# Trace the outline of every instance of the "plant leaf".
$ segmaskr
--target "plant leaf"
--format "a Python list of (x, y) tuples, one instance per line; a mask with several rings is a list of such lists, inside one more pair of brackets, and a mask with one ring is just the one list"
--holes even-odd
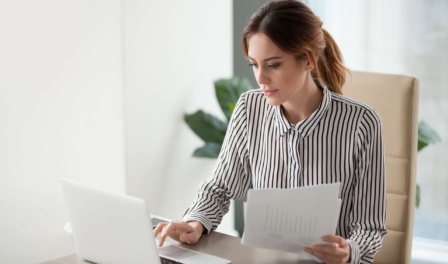
[(227, 123), (222, 121), (216, 117), (210, 114), (206, 113), (201, 110), (199, 110), (192, 114), (185, 114), (184, 119), (188, 126), (192, 129), (195, 134), (205, 142), (213, 142), (218, 144), (222, 144), (227, 128)]
[(222, 145), (220, 144), (208, 142), (203, 146), (199, 148), (196, 149), (193, 154), (194, 157), (205, 158), (218, 158), (219, 153)]
[(230, 118), (237, 102), (241, 94), (253, 88), (252, 87), (250, 81), (246, 78), (233, 77), (228, 79), (219, 79), (214, 82), (215, 88), (216, 97), (223, 112), (227, 119), (230, 120)]
[(418, 125), (418, 151), (419, 151), (427, 146), (427, 145), (436, 143), (441, 141), (441, 139), (437, 132), (431, 127), (421, 120)]

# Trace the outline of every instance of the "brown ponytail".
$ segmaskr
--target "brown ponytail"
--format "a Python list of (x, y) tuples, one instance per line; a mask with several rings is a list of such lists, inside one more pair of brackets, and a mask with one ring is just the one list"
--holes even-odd
[(243, 32), (243, 51), (246, 57), (248, 56), (248, 39), (255, 33), (263, 33), (269, 37), (279, 48), (286, 52), (296, 55), (297, 59), (307, 58), (315, 67), (312, 73), (317, 82), (321, 83), (327, 86), (330, 91), (337, 93), (342, 94), (342, 87), (345, 81), (345, 72), (349, 70), (343, 65), (342, 55), (336, 43), (329, 33), (322, 28), (322, 21), (304, 4), (295, 0), (276, 0), (268, 3), (261, 7), (249, 20)]
[(335, 41), (329, 33), (324, 29), (322, 29), (325, 41), (326, 46), (320, 56), (319, 55), (317, 66), (314, 70), (315, 78), (329, 87), (329, 89), (338, 94), (342, 94), (342, 87), (345, 82), (346, 73), (349, 70), (344, 66), (341, 52)]

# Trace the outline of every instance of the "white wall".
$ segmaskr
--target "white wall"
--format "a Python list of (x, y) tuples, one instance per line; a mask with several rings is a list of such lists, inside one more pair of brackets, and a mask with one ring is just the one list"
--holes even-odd
[[(211, 173), (215, 162), (191, 158), (192, 149), (202, 144), (182, 121), (182, 114), (199, 108), (220, 114), (213, 92), (213, 80), (232, 75), (231, 1), (119, 1), (101, 0), (91, 1), (21, 0), (17, 1), (0, 1), (0, 249), (0, 263), (36, 263), (70, 254), (75, 251), (72, 238), (62, 229), (68, 218), (59, 185), (59, 177), (65, 177), (110, 190), (129, 193), (147, 200), (153, 212), (170, 218), (179, 218), (196, 193), (198, 183)], [(231, 226), (232, 214), (224, 222)]]
[(125, 188), (123, 106), (121, 20), (121, 1), (63, 1), (51, 0), (37, 1), (31, 0), (9, 1), (0, 1), (0, 263), (37, 263), (75, 252), (72, 238), (62, 229), (68, 218), (59, 185), (59, 177), (65, 177), (113, 190), (123, 192)]
[[(125, 1), (125, 41), (126, 115), (127, 169), (127, 189), (129, 193), (146, 199), (153, 213), (176, 219), (181, 218), (185, 210), (196, 194), (199, 182), (210, 176), (214, 166), (215, 160), (202, 160), (191, 157), (193, 150), (203, 144), (183, 122), (183, 113), (190, 112), (200, 108), (218, 115), (222, 115), (214, 95), (213, 82), (216, 78), (230, 77), (232, 73), (232, 1), (210, 1), (204, 0), (178, 1)], [(232, 219), (231, 213), (227, 218)]]

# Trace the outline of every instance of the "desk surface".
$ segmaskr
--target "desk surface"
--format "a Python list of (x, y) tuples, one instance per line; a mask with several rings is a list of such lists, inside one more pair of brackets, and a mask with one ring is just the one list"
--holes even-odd
[[(209, 236), (200, 238), (202, 239), (196, 245), (189, 245), (183, 244), (180, 246), (187, 248), (207, 253), (231, 260), (233, 264), (251, 264), (249, 263), (265, 264), (280, 263), (278, 264), (305, 263), (316, 263), (316, 262), (309, 260), (306, 256), (302, 255), (275, 251), (245, 246), (240, 243), (240, 238), (231, 236), (217, 232), (212, 232)], [(84, 261), (75, 254), (69, 256), (49, 261), (41, 264), (91, 264), (91, 262)]]

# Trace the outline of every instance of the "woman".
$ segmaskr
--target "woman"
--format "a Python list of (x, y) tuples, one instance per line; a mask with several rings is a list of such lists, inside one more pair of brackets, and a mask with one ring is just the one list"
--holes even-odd
[(342, 203), (336, 235), (329, 235), (322, 238), (323, 243), (305, 249), (309, 253), (327, 263), (372, 263), (374, 255), (381, 247), (383, 237), (386, 233), (385, 224), (385, 183), (384, 156), (381, 121), (375, 111), (365, 105), (341, 96), (346, 72), (339, 49), (329, 33), (322, 28), (322, 22), (307, 6), (295, 0), (284, 0), (269, 3), (260, 8), (248, 22), (243, 33), (243, 50), (249, 61), (260, 89), (247, 92), (241, 96), (234, 111), (213, 176), (200, 186), (200, 191), (186, 213), (183, 220), (159, 224), (154, 233), (156, 237), (160, 232), (160, 245), (167, 236), (184, 243), (196, 243), (203, 234), (207, 234), (216, 228), (229, 207), (229, 199), (242, 199), (250, 188), (293, 188), (314, 185), (341, 182), (341, 195)]

